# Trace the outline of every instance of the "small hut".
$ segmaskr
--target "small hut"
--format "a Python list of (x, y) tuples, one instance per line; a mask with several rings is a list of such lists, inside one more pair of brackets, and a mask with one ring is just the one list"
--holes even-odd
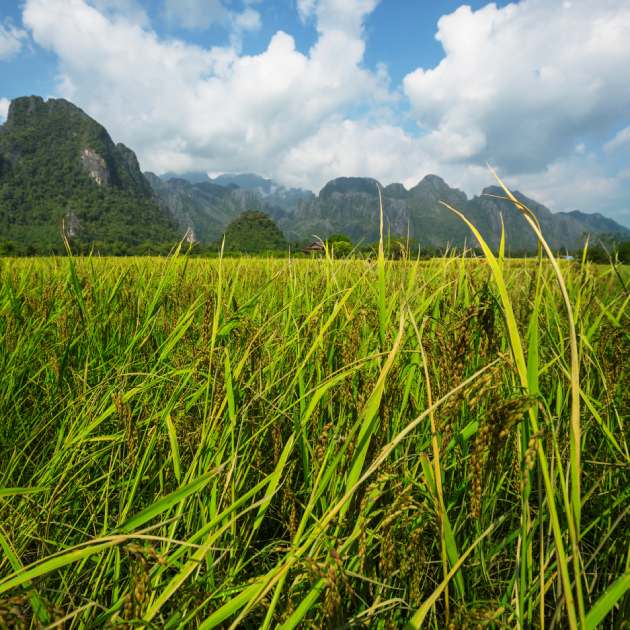
[(321, 254), (325, 252), (325, 244), (321, 241), (314, 241), (302, 249), (302, 252), (306, 254)]

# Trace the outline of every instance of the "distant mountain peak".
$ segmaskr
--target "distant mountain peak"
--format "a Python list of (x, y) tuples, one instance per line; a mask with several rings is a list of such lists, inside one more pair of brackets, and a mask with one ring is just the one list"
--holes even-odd
[(559, 214), (564, 214), (580, 218), (585, 218), (583, 217), (592, 218), (610, 220), (599, 212), (587, 213), (576, 209), (571, 211), (561, 213)]
[(69, 101), (61, 98), (51, 98), (47, 100), (39, 96), (32, 95), (32, 96), (17, 97), (10, 102), (5, 126), (9, 127), (28, 124), (29, 119), (34, 115), (40, 115), (50, 113), (64, 113), (80, 117), (86, 120), (92, 120), (84, 111)]
[(378, 187), (380, 184), (376, 179), (368, 177), (338, 177), (326, 183), (319, 193), (319, 198), (324, 199), (336, 194), (357, 194), (378, 195)]
[(394, 198), (403, 199), (409, 196), (409, 192), (402, 183), (391, 183), (384, 188), (383, 191), (386, 196)]
[(428, 174), (423, 177), (420, 183), (425, 183), (441, 187), (448, 186), (445, 180), (441, 177), (437, 175), (433, 174)]
[(432, 174), (428, 174), (415, 186), (408, 191), (414, 197), (424, 199), (426, 203), (442, 201), (457, 205), (461, 205), (467, 202), (467, 195), (462, 191), (456, 188), (452, 188), (439, 176)]
[(259, 192), (264, 195), (271, 194), (281, 187), (271, 180), (253, 173), (224, 173), (210, 180), (215, 183), (224, 186), (234, 185), (246, 190), (255, 191)]
[(630, 238), (630, 229), (618, 224), (613, 220), (597, 212), (593, 213), (589, 213), (578, 210), (574, 210), (569, 212), (560, 212), (555, 215), (559, 217), (568, 217), (581, 223), (584, 227), (586, 232), (593, 233), (607, 234), (612, 233), (617, 234), (625, 238)]
[[(496, 185), (490, 185), (483, 188), (481, 195), (492, 196), (497, 196), (506, 197), (506, 193), (500, 186)], [(510, 191), (516, 196), (521, 196), (521, 193), (518, 191)]]
[[(508, 204), (508, 207), (516, 209), (503, 188), (496, 185), (491, 185), (484, 188), (481, 193), (480, 197), (493, 198), (498, 202)], [(541, 203), (529, 197), (518, 190), (510, 190), (511, 194), (520, 202), (529, 207), (530, 209), (550, 214), (553, 214), (550, 209), (545, 206)]]
[(170, 171), (159, 176), (161, 180), (166, 181), (173, 179), (184, 180), (192, 184), (194, 184), (211, 181), (206, 171), (194, 171), (178, 173)]

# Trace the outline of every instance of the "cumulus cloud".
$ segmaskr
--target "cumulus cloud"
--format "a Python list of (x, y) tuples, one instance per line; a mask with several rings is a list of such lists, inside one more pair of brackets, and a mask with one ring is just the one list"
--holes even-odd
[(168, 20), (173, 22), (184, 28), (192, 30), (205, 30), (212, 24), (226, 22), (229, 18), (229, 12), (221, 0), (165, 0), (165, 14)]
[(604, 145), (604, 149), (606, 153), (614, 153), (621, 149), (626, 148), (630, 148), (630, 126), (628, 126), (618, 132), (613, 138)]
[(259, 30), (261, 26), (261, 17), (259, 12), (251, 7), (258, 0), (245, 0), (245, 6), (241, 12), (228, 9), (224, 0), (165, 0), (164, 13), (168, 22), (189, 30), (203, 31), (214, 25), (218, 25), (228, 30), (230, 34), (230, 45), (240, 51), (243, 37), (245, 33)]
[(236, 27), (245, 31), (255, 31), (260, 29), (261, 25), (261, 17), (259, 12), (249, 7), (242, 12), (234, 14), (233, 22)]
[[(526, 0), (500, 8), (492, 3), (476, 11), (464, 6), (440, 19), (436, 36), (444, 48), (444, 58), (435, 68), (418, 68), (405, 77), (401, 92), (391, 88), (384, 64), (371, 71), (363, 66), (366, 42), (364, 23), (379, 0), (296, 0), (301, 20), (314, 25), (318, 36), (310, 51), (299, 51), (291, 34), (278, 30), (260, 55), (241, 54), (240, 35), (261, 26), (253, 0), (244, 1), (240, 13), (218, 0), (165, 0), (165, 10), (183, 28), (203, 28), (218, 22), (233, 33), (227, 46), (205, 47), (159, 36), (134, 8), (137, 0), (26, 0), (22, 19), (37, 43), (55, 54), (59, 61), (59, 94), (77, 103), (138, 153), (143, 167), (157, 172), (195, 170), (214, 172), (255, 171), (288, 184), (319, 189), (328, 179), (342, 175), (363, 175), (413, 185), (429, 172), (440, 174), (451, 184), (475, 194), (491, 181), (485, 162), (493, 163), (509, 183), (555, 209), (616, 210), (630, 195), (630, 179), (597, 162), (592, 153), (618, 155), (629, 131), (612, 134), (630, 117), (630, 84), (624, 77), (630, 54), (630, 5), (624, 0), (556, 2)], [(417, 133), (401, 125), (400, 106), (406, 106), (419, 127)], [(139, 17), (124, 20), (126, 12)]]
[(445, 58), (434, 68), (419, 68), (405, 77), (404, 88), (417, 122), (427, 133), (426, 146), (446, 160), (493, 161), (510, 173), (543, 171), (550, 163), (570, 153), (581, 138), (602, 141), (612, 121), (627, 119), (630, 114), (630, 83), (626, 79), (630, 50), (630, 4), (625, 0), (550, 2), (546, 0), (523, 0), (500, 8), (491, 3), (476, 11), (465, 5), (439, 20), (436, 37), (444, 48)]
[(305, 22), (314, 17), (318, 31), (322, 33), (333, 31), (341, 31), (358, 36), (362, 30), (364, 17), (373, 11), (378, 4), (380, 0), (298, 0), (297, 5), (300, 17)]
[(74, 101), (107, 126), (113, 134), (138, 150), (143, 166), (160, 171), (202, 167), (208, 170), (275, 170), (272, 165), (280, 161), (285, 153), (316, 132), (327, 118), (353, 103), (371, 100), (374, 94), (385, 94), (380, 77), (360, 68), (365, 43), (355, 32), (325, 30), (308, 54), (299, 52), (291, 35), (280, 31), (273, 36), (266, 50), (258, 55), (241, 55), (232, 47), (206, 49), (176, 40), (162, 40), (152, 31), (135, 24), (110, 18), (82, 0), (28, 0), (22, 17), (38, 44), (55, 52), (60, 61), (61, 82), (58, 88), (62, 95)]
[(4, 122), (6, 119), (8, 115), (8, 111), (10, 103), (9, 99), (4, 98), (0, 98), (0, 124)]
[(406, 180), (413, 185), (432, 166), (419, 144), (399, 127), (392, 124), (373, 124), (366, 120), (356, 120), (333, 117), (321, 125), (316, 132), (290, 148), (283, 156), (279, 166), (281, 171), (287, 173), (288, 183), (297, 187), (307, 180), (316, 191), (326, 181), (339, 176), (370, 176), (385, 182)]
[(21, 50), (27, 38), (27, 33), (23, 30), (16, 27), (9, 21), (5, 21), (4, 23), (0, 23), (0, 61), (12, 59)]
[(577, 209), (602, 212), (607, 211), (627, 195), (621, 173), (608, 172), (592, 154), (586, 158), (579, 156), (558, 160), (548, 165), (542, 173), (535, 173), (511, 176), (511, 186), (525, 192), (530, 196), (552, 208), (567, 210)]

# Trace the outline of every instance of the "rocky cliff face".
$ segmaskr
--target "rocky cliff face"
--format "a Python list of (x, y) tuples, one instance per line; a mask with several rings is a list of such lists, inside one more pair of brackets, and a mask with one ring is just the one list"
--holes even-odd
[[(378, 182), (371, 178), (343, 177), (332, 180), (323, 187), (318, 196), (302, 193), (290, 203), (282, 205), (268, 191), (279, 187), (269, 180), (248, 176), (231, 176), (226, 187), (207, 182), (200, 184), (173, 178), (166, 182), (154, 176), (149, 176), (155, 191), (182, 225), (192, 227), (201, 241), (218, 239), (231, 219), (244, 210), (262, 210), (274, 218), (289, 240), (302, 241), (335, 233), (347, 234), (354, 242), (372, 243), (379, 238), (379, 215)], [(463, 191), (451, 187), (438, 175), (428, 175), (408, 191), (400, 182), (382, 188), (385, 237), (411, 238), (423, 247), (440, 248), (447, 246), (476, 246), (476, 241), (466, 225), (441, 203), (444, 202), (461, 211), (473, 222), (492, 247), (497, 248), (500, 240), (502, 217), (505, 227), (508, 247), (511, 252), (534, 252), (537, 247), (536, 237), (512, 203), (502, 198), (504, 192), (498, 187), (489, 187), (470, 200)], [(574, 249), (582, 244), (585, 232), (598, 233), (604, 232), (630, 236), (630, 231), (604, 217), (582, 213), (554, 213), (534, 200), (517, 193), (519, 197), (538, 216), (545, 235), (552, 247)], [(236, 188), (236, 180), (252, 187), (247, 190)], [(262, 181), (267, 188), (262, 193)]]
[[(424, 247), (475, 246), (476, 242), (467, 226), (453, 213), (444, 206), (444, 202), (464, 213), (474, 224), (492, 247), (497, 248), (500, 240), (502, 217), (505, 228), (508, 248), (514, 253), (535, 251), (537, 247), (536, 237), (513, 204), (504, 198), (503, 190), (494, 186), (484, 189), (481, 195), (469, 199), (463, 191), (450, 187), (440, 176), (428, 175), (408, 191), (402, 184), (392, 184), (382, 189), (386, 234), (399, 238), (408, 236)], [(338, 178), (326, 184), (316, 199), (298, 205), (278, 223), (292, 238), (308, 238), (314, 234), (322, 237), (339, 232), (349, 235), (354, 241), (372, 242), (378, 238), (379, 208), (377, 182), (369, 178)], [(556, 249), (581, 247), (585, 234), (611, 233), (623, 238), (630, 238), (630, 230), (602, 216), (576, 212), (555, 214), (541, 204), (517, 192), (516, 196), (532, 210), (539, 219), (544, 234), (551, 246)]]
[[(245, 176), (221, 176), (214, 180), (207, 179), (199, 183), (197, 176), (191, 182), (183, 178), (172, 177), (166, 180), (148, 172), (144, 174), (164, 208), (172, 215), (184, 230), (190, 229), (194, 232), (196, 240), (207, 243), (220, 240), (228, 224), (244, 212), (249, 211), (263, 212), (277, 220), (284, 218), (289, 214), (286, 208), (292, 208), (303, 198), (316, 198), (312, 193), (279, 187), (268, 180), (249, 175)], [(235, 178), (243, 184), (251, 187), (242, 188), (233, 183)], [(226, 185), (218, 185), (216, 181), (222, 181)], [(264, 188), (261, 183), (268, 182)]]
[(133, 189), (136, 194), (140, 194), (148, 197), (153, 195), (152, 188), (141, 170), (136, 154), (130, 149), (122, 143), (117, 143), (115, 147), (115, 152), (119, 169), (124, 173), (125, 177), (121, 178), (124, 183), (126, 180), (126, 185)]
[(105, 160), (97, 153), (91, 149), (86, 147), (81, 151), (81, 161), (84, 168), (88, 175), (100, 186), (109, 185), (110, 181), (110, 174)]
[(254, 174), (247, 173), (245, 174), (223, 174), (209, 181), (213, 183), (224, 187), (231, 188), (254, 193), (259, 197), (265, 200), (268, 205), (286, 209), (292, 208), (301, 201), (314, 198), (313, 192), (298, 188), (288, 188), (277, 183), (272, 180), (264, 178)]
[(70, 236), (81, 242), (119, 243), (126, 247), (145, 242), (177, 241), (178, 231), (169, 215), (160, 208), (147, 182), (141, 172), (135, 154), (121, 144), (115, 145), (104, 127), (69, 101), (32, 96), (15, 99), (10, 105), (7, 120), (0, 128), (0, 244), (14, 242), (38, 251), (52, 251), (62, 246), (61, 231), (63, 224)]
[[(353, 178), (345, 177), (332, 180), (323, 187), (318, 197), (303, 201), (296, 206), (294, 210), (279, 220), (280, 227), (293, 239), (311, 239), (316, 236), (322, 238), (334, 233), (344, 233), (354, 241), (372, 242), (379, 237), (379, 217), (378, 182), (371, 178)], [(386, 233), (406, 234), (410, 216), (406, 201), (395, 196), (383, 195), (383, 202)]]

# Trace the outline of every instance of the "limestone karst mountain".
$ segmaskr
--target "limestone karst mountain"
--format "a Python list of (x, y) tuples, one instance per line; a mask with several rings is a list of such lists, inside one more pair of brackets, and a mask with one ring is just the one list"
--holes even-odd
[(32, 96), (15, 99), (10, 105), (6, 122), (0, 128), (0, 245), (6, 251), (50, 252), (63, 250), (61, 231), (63, 224), (67, 235), (77, 243), (89, 247), (95, 245), (102, 251), (120, 252), (141, 251), (143, 243), (168, 245), (176, 241), (181, 230), (168, 212), (164, 211), (157, 202), (149, 183), (140, 170), (135, 154), (123, 144), (114, 144), (106, 129), (73, 104), (62, 99), (44, 99)]
[[(210, 244), (220, 240), (228, 225), (245, 212), (263, 212), (274, 220), (289, 242), (308, 241), (315, 235), (325, 238), (332, 234), (346, 234), (355, 242), (371, 243), (378, 238), (378, 181), (362, 177), (339, 177), (328, 182), (317, 195), (309, 191), (287, 187), (253, 173), (221, 175), (212, 179), (202, 169), (177, 176), (142, 173), (134, 152), (122, 144), (114, 144), (106, 129), (69, 101), (32, 96), (15, 99), (10, 106), (6, 122), (0, 126), (0, 252), (41, 253), (63, 250), (61, 228), (76, 244), (105, 253), (140, 253), (153, 250), (166, 251), (187, 233), (189, 240)], [(436, 175), (427, 175), (409, 190), (398, 182), (382, 187), (386, 233), (394, 237), (409, 237), (421, 246), (437, 248), (476, 244), (467, 227), (440, 202), (445, 202), (466, 213), (493, 247), (498, 246), (503, 218), (510, 253), (534, 251), (536, 239), (520, 215), (497, 187), (490, 186), (472, 199)], [(577, 211), (556, 213), (520, 193), (515, 193), (537, 214), (546, 237), (553, 248), (572, 250), (581, 246), (586, 234), (611, 234), (618, 238), (630, 238), (630, 230), (601, 215)]]

